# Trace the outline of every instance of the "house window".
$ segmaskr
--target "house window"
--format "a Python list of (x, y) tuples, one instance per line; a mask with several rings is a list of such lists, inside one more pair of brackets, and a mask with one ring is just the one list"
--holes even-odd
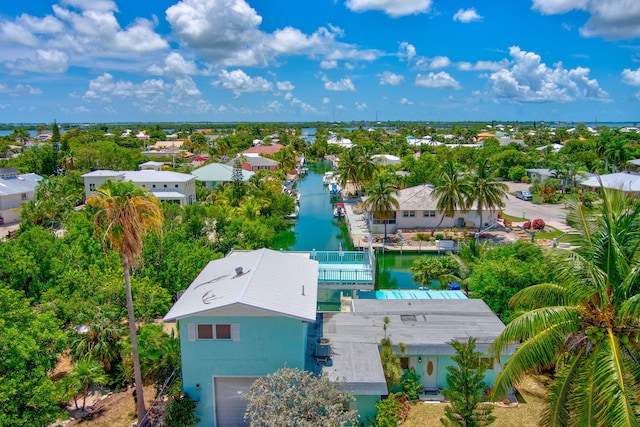
[(144, 184), (142, 184), (142, 188), (146, 188), (146, 185)]
[(164, 184), (164, 188), (167, 188), (169, 186), (166, 184)]
[(152, 188), (156, 188), (156, 185), (154, 184), (153, 183)]
[(27, 193), (22, 193), (21, 195), (21, 199), (22, 201), (26, 201), (27, 199)]
[(432, 210), (426, 210), (428, 211), (423, 211), (423, 217), (435, 217), (436, 215), (436, 211)]
[(408, 211), (403, 211), (403, 217), (415, 217), (416, 215), (416, 211), (414, 210), (410, 210)]
[(175, 188), (179, 188), (179, 185), (177, 184), (175, 184)]
[(489, 370), (493, 370), (494, 368), (494, 358), (488, 357), (481, 357), (479, 360), (480, 363), (482, 363), (486, 364), (487, 368), (485, 369)]
[(95, 191), (96, 189), (96, 184), (94, 183), (90, 183), (89, 186), (90, 191)]
[(407, 357), (400, 357), (399, 359), (401, 368), (407, 370), (405, 369), (409, 369), (409, 358)]
[(213, 325), (209, 324), (198, 324), (197, 327), (197, 333), (198, 339), (213, 339)]
[(229, 324), (217, 324), (216, 326), (215, 324), (216, 330), (216, 339), (226, 339), (230, 340), (232, 338), (231, 333), (231, 325)]

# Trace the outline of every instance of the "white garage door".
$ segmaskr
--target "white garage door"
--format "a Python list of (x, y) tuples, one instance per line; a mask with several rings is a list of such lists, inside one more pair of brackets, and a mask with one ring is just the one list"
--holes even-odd
[(247, 393), (251, 385), (256, 379), (256, 377), (218, 377), (214, 379), (215, 405), (215, 411), (216, 427), (235, 427), (249, 425), (243, 421), (248, 402), (242, 397), (240, 393)]

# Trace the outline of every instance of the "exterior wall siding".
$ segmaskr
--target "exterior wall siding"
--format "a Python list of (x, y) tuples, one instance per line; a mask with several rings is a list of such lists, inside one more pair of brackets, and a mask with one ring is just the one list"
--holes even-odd
[[(232, 377), (254, 377), (264, 376), (284, 367), (304, 369), (307, 328), (307, 324), (299, 320), (283, 317), (191, 317), (180, 321), (183, 380), (183, 389), (198, 402), (195, 415), (200, 419), (200, 426), (214, 426), (214, 402), (212, 378), (217, 376)], [(189, 323), (200, 324), (239, 324), (239, 341), (225, 340), (202, 340), (190, 341), (187, 331)]]

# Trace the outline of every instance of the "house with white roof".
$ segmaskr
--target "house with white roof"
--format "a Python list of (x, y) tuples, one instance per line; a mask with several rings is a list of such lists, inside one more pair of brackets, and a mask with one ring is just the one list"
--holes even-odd
[(640, 175), (638, 174), (626, 172), (617, 172), (619, 173), (614, 173), (597, 176), (592, 176), (579, 182), (579, 184), (587, 188), (596, 189), (603, 187), (609, 189), (618, 189), (628, 193), (640, 193)]
[[(447, 366), (454, 365), (452, 357), (456, 351), (446, 343), (452, 340), (466, 341), (470, 336), (477, 339), (476, 349), (484, 354), (505, 326), (482, 300), (469, 300), (461, 291), (424, 291), (420, 299), (381, 300), (375, 299), (352, 299), (348, 312), (317, 312), (318, 285), (322, 263), (313, 259), (313, 253), (288, 252), (261, 249), (252, 251), (232, 252), (224, 258), (211, 261), (188, 287), (163, 319), (167, 322), (178, 322), (179, 327), (184, 390), (197, 402), (196, 411), (200, 426), (243, 426), (247, 402), (242, 396), (256, 379), (286, 367), (326, 374), (342, 388), (355, 396), (355, 402), (345, 402), (358, 411), (361, 424), (368, 425), (375, 419), (375, 403), (388, 394), (379, 348), (380, 340), (390, 338), (404, 370), (413, 369), (422, 377), (423, 398), (432, 393), (436, 395), (446, 386)], [(490, 385), (503, 367), (498, 360), (488, 357), (482, 360), (488, 364), (485, 380)], [(509, 357), (514, 349), (509, 347), (501, 362)], [(406, 346), (406, 353), (400, 352), (400, 342)]]
[(301, 255), (264, 249), (249, 252), (233, 253), (224, 258), (212, 261), (201, 272), (177, 301), (165, 317), (164, 321), (177, 321), (179, 326), (182, 364), (183, 389), (198, 402), (195, 415), (200, 419), (199, 425), (220, 427), (245, 425), (243, 418), (248, 403), (239, 393), (248, 391), (251, 384), (258, 378), (272, 373), (283, 367), (305, 369), (309, 326), (316, 321), (318, 262)]
[[(433, 194), (433, 186), (425, 184), (400, 190), (396, 196), (399, 205), (398, 209), (393, 210), (391, 218), (387, 221), (386, 228), (387, 233), (394, 233), (399, 229), (422, 229), (429, 230), (435, 228), (442, 221), (439, 227), (444, 228), (482, 228), (497, 223), (499, 207), (483, 210), (481, 218), (474, 203), (467, 211), (460, 209), (455, 212), (453, 216), (441, 218), (443, 214), (437, 207), (438, 199)], [(385, 226), (384, 221), (378, 220), (368, 211), (368, 222), (371, 233), (383, 234)]]
[(43, 178), (35, 173), (21, 174), (17, 174), (16, 168), (0, 168), (0, 225), (19, 222), (22, 203), (35, 199), (35, 190), (38, 184)]
[[(219, 163), (211, 163), (191, 171), (191, 174), (195, 176), (197, 181), (202, 182), (207, 189), (212, 189), (216, 187), (233, 181), (233, 166)], [(254, 172), (242, 169), (241, 172), (243, 182), (247, 182), (254, 174)]]
[(177, 203), (181, 205), (193, 204), (196, 200), (195, 187), (195, 176), (171, 171), (146, 170), (134, 171), (126, 171), (96, 170), (83, 175), (85, 190), (85, 198), (87, 198), (109, 179), (116, 181), (130, 181), (136, 185), (149, 190), (151, 193), (161, 201)]

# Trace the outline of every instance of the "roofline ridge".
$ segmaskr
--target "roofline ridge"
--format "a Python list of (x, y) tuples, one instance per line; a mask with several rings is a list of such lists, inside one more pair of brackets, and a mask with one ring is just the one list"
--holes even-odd
[(259, 252), (258, 256), (257, 256), (255, 261), (252, 265), (252, 268), (246, 273), (246, 277), (244, 280), (243, 287), (240, 291), (237, 301), (238, 302), (244, 301), (245, 296), (256, 272), (258, 266), (262, 261), (266, 252), (266, 248), (256, 249), (255, 252)]

